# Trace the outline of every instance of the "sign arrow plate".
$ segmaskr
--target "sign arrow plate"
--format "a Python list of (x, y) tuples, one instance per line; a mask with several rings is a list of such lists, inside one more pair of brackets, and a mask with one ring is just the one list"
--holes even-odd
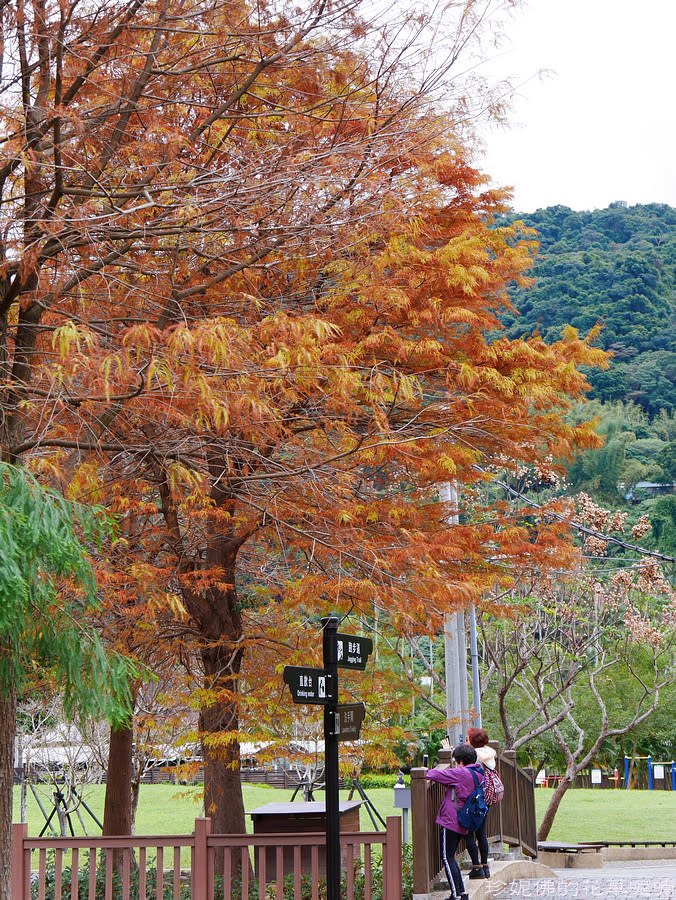
[(325, 705), (333, 701), (332, 688), (332, 678), (324, 669), (307, 667), (285, 666), (283, 672), (284, 683), (288, 684), (295, 703), (301, 703)]
[(373, 648), (373, 643), (371, 638), (363, 636), (358, 636), (336, 633), (336, 660), (339, 667), (363, 670), (366, 668), (367, 659)]
[(357, 740), (359, 737), (361, 726), (365, 716), (365, 705), (361, 702), (347, 704), (339, 704), (335, 714), (335, 734), (338, 741), (350, 741)]

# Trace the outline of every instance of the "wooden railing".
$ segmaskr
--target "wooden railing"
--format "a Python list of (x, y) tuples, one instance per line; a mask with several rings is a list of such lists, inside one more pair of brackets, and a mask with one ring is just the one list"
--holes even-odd
[[(274, 894), (276, 900), (301, 900), (309, 886), (311, 900), (322, 898), (322, 864), (326, 846), (324, 833), (311, 834), (211, 835), (209, 819), (197, 818), (193, 835), (156, 836), (28, 838), (26, 824), (13, 825), (12, 872), (12, 900), (31, 900), (31, 883), (37, 900), (129, 900), (133, 897), (156, 900), (218, 900), (236, 895), (243, 900), (264, 900)], [(339, 836), (347, 900), (402, 900), (402, 850), (400, 817), (388, 817), (385, 832), (342, 832)], [(373, 883), (372, 873), (382, 868), (382, 891)], [(375, 864), (375, 853), (382, 853), (382, 863)]]
[[(302, 787), (304, 783), (304, 779), (296, 771), (285, 769), (278, 770), (242, 768), (240, 772), (241, 781), (248, 783), (262, 783), (280, 788), (288, 789)], [(339, 777), (339, 790), (343, 790), (348, 785), (343, 777)]]
[[(196, 784), (204, 782), (204, 772), (202, 767), (194, 768), (178, 765), (165, 766), (148, 766), (140, 778), (141, 784), (176, 783)], [(292, 789), (303, 786), (303, 777), (294, 771), (286, 769), (242, 768), (240, 772), (241, 781), (245, 783), (260, 783), (284, 789)], [(58, 773), (33, 766), (27, 775), (19, 768), (14, 768), (14, 784), (21, 784), (23, 779), (34, 784), (52, 782)], [(96, 783), (103, 783), (107, 781), (106, 773), (102, 773), (95, 778)], [(341, 776), (339, 782), (339, 790), (345, 789), (350, 784)]]
[[(516, 765), (515, 751), (506, 751), (498, 760), (498, 771), (505, 785), (505, 794), (502, 801), (490, 808), (486, 821), (486, 832), (489, 843), (505, 844), (511, 847), (520, 847), (525, 854), (533, 857), (537, 857), (537, 832), (535, 812), (535, 777), (532, 769), (521, 769)], [(426, 778), (427, 768), (416, 768), (411, 771), (411, 806), (413, 851), (413, 894), (430, 894), (432, 883), (442, 870), (440, 842), (440, 831), (435, 821), (438, 809), (445, 792), (445, 787)], [(439, 754), (439, 765), (445, 767), (452, 762), (451, 750), (441, 750)], [(464, 851), (464, 842), (460, 842), (459, 852)]]
[(511, 847), (520, 847), (525, 854), (534, 858), (537, 854), (537, 827), (535, 809), (535, 774), (532, 768), (520, 769), (516, 762), (516, 752), (506, 750), (498, 759), (498, 770), (505, 786), (505, 795), (502, 801), (489, 809), (487, 820), (487, 835)]

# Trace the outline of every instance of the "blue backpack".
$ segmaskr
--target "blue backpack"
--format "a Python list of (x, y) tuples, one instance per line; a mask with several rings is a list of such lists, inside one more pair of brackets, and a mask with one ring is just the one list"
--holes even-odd
[(479, 783), (478, 777), (474, 770), (470, 769), (475, 785), (474, 789), (465, 802), (461, 810), (458, 806), (457, 794), (455, 796), (458, 824), (469, 831), (474, 831), (479, 828), (487, 813), (488, 809), (482, 784)]

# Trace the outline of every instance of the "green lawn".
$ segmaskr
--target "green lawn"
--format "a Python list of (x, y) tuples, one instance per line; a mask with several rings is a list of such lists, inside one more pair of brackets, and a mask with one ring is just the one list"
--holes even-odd
[[(648, 791), (644, 790), (600, 789), (571, 789), (564, 795), (548, 839), (563, 841), (605, 840), (611, 841), (654, 840), (676, 841), (676, 792), (661, 790)], [(553, 790), (536, 788), (536, 815), (538, 823), (542, 820)]]
[[(595, 840), (676, 840), (676, 792), (657, 791), (591, 790), (578, 789), (566, 792), (548, 839), (566, 841)], [(201, 789), (161, 784), (142, 786), (136, 828), (137, 834), (184, 834), (192, 831), (195, 817), (201, 815)], [(291, 792), (264, 786), (244, 784), (243, 789), (246, 812), (268, 803), (291, 800)], [(372, 789), (366, 793), (382, 817), (401, 813), (393, 807), (394, 789)], [(98, 817), (102, 819), (104, 785), (93, 785), (83, 788), (84, 799)], [(30, 834), (38, 835), (46, 821), (29, 791), (27, 813)], [(536, 812), (539, 823), (542, 819), (553, 790), (537, 788), (536, 793)], [(361, 808), (361, 825), (363, 830), (373, 830), (366, 810)], [(97, 830), (87, 813), (82, 812), (89, 832), (95, 834)], [(48, 793), (44, 789), (39, 794), (46, 811), (50, 812)], [(19, 821), (19, 793), (15, 788), (14, 820)], [(83, 833), (77, 818), (72, 818), (77, 833)], [(341, 791), (341, 799), (347, 799), (349, 794)], [(248, 817), (247, 826), (251, 830), (251, 821)], [(324, 799), (321, 792), (317, 799)]]
[[(202, 815), (202, 787), (185, 787), (166, 784), (151, 785), (142, 785), (136, 822), (136, 833), (141, 834), (183, 834), (193, 832), (195, 817)], [(261, 785), (242, 784), (246, 812), (269, 803), (291, 801), (292, 791)], [(367, 793), (382, 818), (402, 812), (394, 809), (393, 789), (378, 789)], [(81, 794), (86, 803), (97, 817), (102, 821), (105, 785), (89, 785), (82, 788)], [(39, 834), (45, 823), (45, 817), (30, 790), (27, 796), (27, 819), (30, 834)], [(51, 796), (47, 786), (40, 786), (37, 792), (47, 815), (52, 811)], [(96, 834), (97, 828), (87, 811), (80, 809), (89, 833)], [(363, 830), (374, 830), (366, 809), (361, 809), (361, 826)], [(19, 788), (14, 789), (14, 821), (20, 821)], [(76, 834), (82, 834), (82, 828), (76, 814), (72, 814), (71, 819)], [(349, 791), (341, 791), (340, 800), (348, 800)], [(252, 831), (252, 820), (247, 816), (247, 830)], [(315, 799), (324, 800), (324, 794), (320, 791)], [(52, 821), (58, 829), (55, 815)]]

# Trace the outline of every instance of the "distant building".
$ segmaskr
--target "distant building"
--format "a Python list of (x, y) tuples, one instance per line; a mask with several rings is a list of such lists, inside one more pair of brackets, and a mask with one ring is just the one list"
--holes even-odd
[(628, 501), (633, 503), (637, 503), (647, 498), (660, 495), (671, 494), (676, 491), (676, 483), (658, 483), (643, 481), (637, 483), (624, 494), (625, 485), (621, 483), (617, 486)]

